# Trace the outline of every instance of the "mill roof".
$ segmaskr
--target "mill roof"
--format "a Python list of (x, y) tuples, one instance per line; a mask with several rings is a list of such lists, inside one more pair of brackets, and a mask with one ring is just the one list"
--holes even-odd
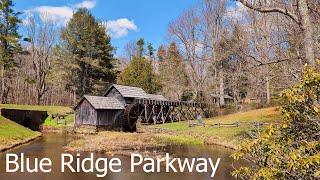
[(106, 95), (108, 94), (113, 87), (118, 90), (123, 97), (134, 98), (149, 98), (148, 94), (141, 88), (138, 87), (128, 86), (113, 84), (108, 90), (105, 94)]
[(167, 99), (162, 95), (150, 94), (146, 93), (143, 89), (138, 87), (128, 86), (113, 84), (107, 91), (104, 95), (105, 96), (110, 92), (112, 88), (113, 88), (117, 89), (122, 96), (126, 98), (142, 98), (147, 99), (158, 100), (167, 101)]
[(84, 99), (88, 100), (88, 101), (94, 108), (95, 109), (124, 109), (124, 105), (119, 101), (116, 98), (110, 97), (94, 96), (84, 95), (82, 99), (79, 102), (74, 108), (75, 109)]

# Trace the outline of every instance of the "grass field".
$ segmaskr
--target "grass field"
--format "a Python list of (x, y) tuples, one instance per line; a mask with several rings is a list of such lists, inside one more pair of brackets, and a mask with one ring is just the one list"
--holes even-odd
[[(166, 124), (150, 126), (150, 128), (159, 128), (164, 130), (168, 130), (182, 137), (184, 134), (187, 139), (191, 136), (199, 140), (200, 139), (204, 141), (208, 144), (218, 144), (234, 148), (238, 145), (245, 136), (247, 131), (254, 127), (249, 126), (229, 127), (212, 127), (208, 126), (204, 127), (200, 126), (193, 127), (189, 127), (188, 122), (179, 122), (175, 123), (166, 123)], [(222, 116), (217, 117), (205, 120), (205, 124), (210, 125), (210, 124), (221, 123), (247, 122), (270, 122), (268, 123), (276, 122), (281, 120), (281, 114), (277, 107), (267, 108), (254, 110)]]
[(41, 135), (41, 133), (40, 132), (36, 132), (22, 126), (7, 119), (2, 116), (0, 116), (0, 150), (6, 149), (18, 144), (24, 143)]
[(36, 110), (43, 111), (47, 111), (49, 115), (52, 114), (59, 113), (61, 114), (70, 112), (73, 110), (69, 107), (63, 106), (43, 106), (29, 105), (25, 105), (7, 104), (0, 104), (0, 109), (2, 108), (13, 109), (30, 110)]

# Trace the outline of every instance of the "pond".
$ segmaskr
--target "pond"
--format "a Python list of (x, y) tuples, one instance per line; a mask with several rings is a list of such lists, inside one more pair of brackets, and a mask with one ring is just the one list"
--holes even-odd
[[(97, 178), (95, 173), (73, 173), (69, 171), (61, 174), (60, 159), (61, 153), (64, 153), (63, 147), (75, 137), (61, 133), (56, 134), (50, 133), (28, 144), (19, 147), (7, 152), (0, 154), (0, 179), (11, 180), (60, 180), (84, 180), (97, 179), (120, 180), (141, 180), (145, 179), (160, 180), (166, 180), (170, 179), (177, 180), (189, 180), (198, 179), (196, 180), (212, 179), (209, 172), (207, 173), (199, 173), (195, 172), (191, 173), (187, 172), (180, 173), (167, 173), (163, 172), (157, 173), (146, 173), (141, 170), (141, 171), (133, 173), (130, 172), (130, 157), (120, 156), (122, 164), (122, 173), (113, 173), (109, 172), (106, 177), (101, 178)], [(234, 179), (229, 173), (233, 170), (232, 165), (232, 159), (230, 156), (233, 150), (218, 146), (179, 146), (175, 145), (173, 146), (167, 146), (165, 151), (178, 157), (184, 158), (187, 157), (198, 157), (211, 158), (215, 161), (217, 158), (221, 158), (221, 160), (216, 173), (214, 179)], [(17, 154), (24, 153), (26, 157), (33, 159), (34, 158), (42, 158), (46, 157), (52, 160), (52, 173), (5, 173), (5, 157), (6, 153), (13, 153)], [(98, 156), (109, 158), (102, 154), (96, 154)], [(80, 153), (84, 156), (85, 153)]]

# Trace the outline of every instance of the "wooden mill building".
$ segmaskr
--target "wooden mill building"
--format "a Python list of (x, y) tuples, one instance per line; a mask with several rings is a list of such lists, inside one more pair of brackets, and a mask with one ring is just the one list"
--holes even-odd
[(143, 89), (136, 87), (117, 85), (114, 84), (109, 88), (103, 96), (91, 96), (85, 95), (78, 103), (74, 108), (75, 114), (75, 127), (86, 125), (107, 129), (121, 130), (122, 128), (124, 111), (127, 106), (133, 103), (135, 99), (145, 99), (166, 101), (167, 99), (161, 95), (147, 94)]

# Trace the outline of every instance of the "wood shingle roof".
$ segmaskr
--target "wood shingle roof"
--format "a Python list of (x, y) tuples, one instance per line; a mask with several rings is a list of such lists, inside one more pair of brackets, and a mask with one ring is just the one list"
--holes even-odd
[(125, 98), (138, 98), (149, 99), (156, 100), (167, 101), (167, 99), (162, 95), (150, 94), (146, 93), (143, 89), (138, 87), (128, 86), (113, 84), (107, 91), (104, 96), (105, 96), (110, 92), (112, 88), (114, 88)]
[(93, 109), (123, 109), (125, 108), (123, 104), (115, 98), (111, 97), (93, 96), (85, 95), (77, 105), (76, 105), (74, 109), (85, 99), (95, 108)]
[(106, 93), (107, 95), (108, 93), (112, 88), (113, 87), (117, 89), (123, 97), (130, 98), (149, 98), (148, 94), (141, 88), (129, 86), (119, 85), (113, 84)]

